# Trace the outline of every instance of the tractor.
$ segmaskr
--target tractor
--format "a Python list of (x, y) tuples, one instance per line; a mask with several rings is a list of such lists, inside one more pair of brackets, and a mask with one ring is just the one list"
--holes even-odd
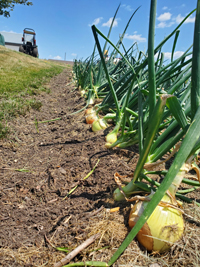
[(38, 50), (38, 46), (37, 48), (35, 36), (36, 34), (34, 30), (29, 28), (25, 28), (23, 31), (23, 35), (22, 40), (23, 44), (19, 46), (19, 52), (25, 53), (34, 57), (39, 57)]

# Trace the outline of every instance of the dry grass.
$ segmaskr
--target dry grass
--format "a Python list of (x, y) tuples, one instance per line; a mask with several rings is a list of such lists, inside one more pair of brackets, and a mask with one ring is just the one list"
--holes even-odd
[[(138, 245), (138, 241), (134, 240), (132, 242), (114, 265), (115, 266), (149, 266), (156, 263), (160, 266), (199, 266), (200, 262), (200, 257), (199, 253), (200, 245), (199, 239), (200, 233), (200, 229), (196, 224), (192, 224), (186, 221), (184, 237), (172, 247), (170, 251), (161, 255), (154, 253), (155, 254), (150, 254)], [(102, 233), (100, 239), (90, 246), (78, 256), (75, 260), (80, 261), (92, 260), (97, 261), (103, 261), (108, 262), (113, 254), (123, 241), (128, 233), (128, 229), (125, 225), (123, 211), (111, 214), (105, 210), (91, 219), (87, 230), (90, 232), (89, 236), (90, 236), (98, 232)], [(0, 251), (0, 261), (4, 262), (5, 266), (47, 266), (51, 267), (53, 264), (66, 256), (66, 254), (55, 250), (49, 245), (45, 247), (43, 242), (39, 247), (35, 246), (29, 247), (22, 247), (17, 250), (2, 248)], [(190, 206), (188, 205), (185, 210), (190, 209), (193, 215), (198, 214), (198, 218), (200, 213), (199, 208)]]
[(53, 265), (57, 260), (62, 258), (62, 257), (61, 253), (54, 251), (48, 248), (32, 246), (33, 247), (22, 247), (17, 250), (2, 248), (0, 250), (0, 261), (5, 267), (8, 266), (33, 266), (37, 267), (48, 266), (53, 266)]
[[(183, 238), (173, 245), (170, 251), (164, 254), (149, 253), (142, 247), (138, 244), (137, 240), (133, 240), (125, 251), (118, 260), (114, 266), (148, 266), (157, 263), (161, 266), (199, 266), (200, 262), (200, 242), (199, 238), (200, 234), (200, 229), (198, 224), (200, 215), (200, 208), (194, 205), (185, 204), (185, 209), (189, 215), (194, 217), (194, 222), (192, 223), (186, 219), (185, 224), (185, 229)], [(113, 214), (108, 213), (104, 210), (101, 214), (92, 220), (88, 227), (88, 232), (92, 235), (97, 233), (101, 233), (100, 239), (90, 248), (83, 252), (83, 261), (90, 260), (108, 262), (117, 249), (121, 244), (127, 235), (129, 230), (127, 224), (124, 220), (129, 209), (125, 208)]]

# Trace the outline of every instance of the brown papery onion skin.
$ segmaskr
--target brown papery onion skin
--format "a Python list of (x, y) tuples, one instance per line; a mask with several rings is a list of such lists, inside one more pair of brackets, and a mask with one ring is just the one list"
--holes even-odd
[[(148, 251), (152, 251), (153, 249), (153, 241), (152, 237), (147, 237), (152, 235), (151, 234), (150, 229), (147, 223), (145, 223), (139, 232), (138, 231), (137, 238), (138, 242), (144, 246)], [(142, 202), (136, 203), (133, 207), (129, 216), (129, 227), (132, 229), (135, 225), (137, 221), (139, 218), (140, 217), (135, 214), (137, 207), (136, 205), (142, 205)], [(143, 241), (145, 235), (145, 245)]]

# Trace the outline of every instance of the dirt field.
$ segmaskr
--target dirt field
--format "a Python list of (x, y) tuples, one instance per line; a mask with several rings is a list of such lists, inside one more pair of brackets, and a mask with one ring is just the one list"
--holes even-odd
[[(24, 266), (28, 267), (43, 266), (52, 266), (67, 254), (57, 250), (53, 247), (68, 247), (70, 252), (92, 235), (99, 232), (102, 236), (93, 244), (76, 256), (72, 262), (90, 260), (101, 260), (107, 262), (122, 242), (129, 231), (127, 222), (131, 204), (126, 202), (116, 203), (112, 200), (112, 193), (116, 187), (113, 173), (118, 172), (123, 175), (132, 173), (138, 157), (136, 146), (127, 150), (107, 150), (104, 145), (105, 132), (93, 133), (85, 121), (83, 112), (73, 115), (69, 114), (82, 108), (85, 104), (79, 93), (72, 84), (67, 86), (71, 80), (71, 69), (65, 69), (61, 74), (53, 78), (49, 84), (50, 94), (42, 93), (35, 97), (43, 103), (40, 111), (31, 110), (25, 117), (19, 117), (9, 123), (11, 132), (8, 138), (0, 141), (0, 266)], [(193, 216), (195, 221), (186, 219), (184, 236), (169, 252), (163, 255), (148, 254), (144, 249), (139, 246), (137, 240), (133, 241), (114, 266), (200, 266), (200, 232), (199, 227), (200, 209), (194, 205), (183, 204), (185, 212)], [(84, 177), (93, 169), (99, 158), (100, 162), (91, 176), (83, 181)], [(44, 123), (38, 123), (38, 129), (35, 124), (35, 119), (39, 122), (57, 118), (62, 119)], [(75, 185), (79, 185), (76, 189), (68, 198), (63, 199)], [(118, 212), (110, 213), (109, 208), (120, 207)], [(198, 189), (195, 194), (191, 196), (200, 202)]]

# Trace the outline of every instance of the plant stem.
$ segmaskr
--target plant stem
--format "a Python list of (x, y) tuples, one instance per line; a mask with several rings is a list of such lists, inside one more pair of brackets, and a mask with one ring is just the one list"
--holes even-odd
[(196, 17), (194, 33), (193, 49), (192, 66), (192, 74), (191, 81), (192, 85), (191, 90), (191, 108), (192, 118), (193, 118), (197, 110), (200, 105), (200, 59), (200, 1), (198, 0), (197, 3)]
[(151, 1), (150, 16), (149, 25), (148, 44), (148, 63), (149, 83), (149, 110), (150, 116), (149, 114), (150, 119), (149, 122), (150, 124), (152, 114), (155, 106), (156, 104), (156, 85), (155, 72), (154, 53), (154, 44), (155, 28), (156, 12), (157, 0), (153, 0)]

